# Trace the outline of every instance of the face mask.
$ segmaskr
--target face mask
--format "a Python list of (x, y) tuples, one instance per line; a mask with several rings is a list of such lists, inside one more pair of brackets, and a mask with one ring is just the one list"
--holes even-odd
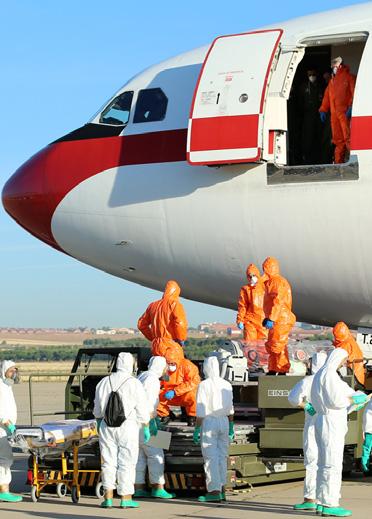
[(255, 286), (257, 284), (258, 280), (257, 276), (253, 276), (255, 275), (251, 276), (248, 282), (250, 286)]
[(19, 384), (20, 382), (20, 378), (18, 370), (13, 374), (12, 379), (14, 382), (14, 384)]
[(168, 367), (168, 371), (171, 372), (171, 373), (176, 371), (177, 367), (176, 365), (169, 365)]
[(316, 81), (317, 77), (318, 76), (312, 75), (310, 77), (309, 75), (309, 80), (312, 84), (313, 83)]
[(333, 69), (333, 73), (335, 76), (338, 70), (338, 67), (336, 66), (334, 67), (333, 67), (332, 71)]

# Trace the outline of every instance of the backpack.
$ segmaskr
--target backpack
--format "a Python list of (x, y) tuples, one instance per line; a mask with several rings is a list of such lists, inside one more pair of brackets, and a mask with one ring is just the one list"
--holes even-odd
[(120, 396), (118, 392), (128, 379), (123, 382), (116, 391), (113, 390), (111, 382), (111, 378), (109, 376), (110, 387), (111, 385), (111, 391), (106, 407), (104, 416), (104, 420), (108, 427), (120, 427), (126, 419), (125, 413), (122, 401)]

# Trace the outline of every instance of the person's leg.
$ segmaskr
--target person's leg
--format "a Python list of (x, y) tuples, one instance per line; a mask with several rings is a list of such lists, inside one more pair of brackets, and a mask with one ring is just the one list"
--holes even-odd
[(151, 495), (152, 497), (164, 499), (170, 499), (176, 496), (175, 495), (166, 491), (164, 488), (165, 481), (164, 474), (164, 453), (163, 449), (152, 447), (145, 444), (145, 450), (147, 458), (149, 477), (150, 483), (152, 488)]
[(370, 459), (370, 455), (372, 447), (372, 434), (368, 433), (365, 433), (365, 436), (363, 446), (361, 462), (362, 462), (362, 467), (364, 472), (368, 472), (369, 471)]
[(190, 417), (195, 417), (196, 415), (196, 391), (191, 391), (189, 392), (174, 398), (172, 401), (173, 404), (177, 406), (185, 407), (186, 414)]
[(286, 373), (290, 370), (290, 365), (287, 347), (289, 334), (292, 328), (292, 325), (284, 325), (279, 323), (275, 323), (274, 327), (269, 330), (268, 340), (266, 344), (266, 348), (269, 353), (268, 370), (269, 372)]
[(338, 114), (333, 112), (331, 115), (332, 139), (332, 140), (335, 145), (335, 163), (343, 163), (344, 161), (346, 148), (346, 144), (342, 128), (339, 119)]
[(203, 419), (201, 438), (201, 448), (204, 461), (204, 467), (207, 489), (207, 495), (198, 497), (200, 501), (220, 501), (221, 483), (219, 475), (219, 469), (218, 436), (218, 421), (213, 417), (207, 417)]
[(123, 508), (136, 508), (139, 506), (137, 502), (131, 500), (134, 493), (134, 486), (136, 474), (136, 464), (138, 459), (139, 443), (139, 429), (137, 423), (133, 420), (126, 420), (118, 429), (116, 436), (118, 444), (118, 458), (117, 481), (117, 490), (121, 499), (120, 506)]
[(159, 396), (159, 402), (157, 410), (157, 415), (161, 418), (168, 417), (170, 412), (169, 405), (168, 401), (164, 398), (165, 391), (162, 391)]
[(257, 339), (257, 332), (256, 328), (253, 323), (249, 322), (245, 322), (247, 323), (244, 323), (244, 331), (243, 335), (244, 341), (256, 341)]
[(141, 440), (143, 432), (141, 427), (139, 435), (140, 436), (139, 443), (139, 449), (137, 462), (136, 467), (135, 488), (135, 492), (134, 497), (149, 497), (151, 493), (146, 490), (146, 474), (147, 464), (146, 447)]
[(219, 420), (219, 431), (217, 447), (218, 448), (219, 464), (219, 473), (221, 488), (221, 496), (225, 501), (225, 487), (227, 480), (228, 451), (230, 443), (229, 434), (229, 422), (227, 417), (220, 417)]
[(102, 504), (103, 507), (112, 507), (113, 492), (116, 487), (116, 478), (118, 459), (118, 454), (117, 443), (115, 437), (114, 428), (109, 428), (103, 420), (100, 428), (99, 437), (99, 441), (101, 457), (101, 475), (104, 491), (104, 500)]
[(303, 509), (308, 510), (316, 509), (316, 482), (317, 472), (318, 450), (315, 438), (315, 433), (314, 420), (309, 418), (305, 418), (305, 423), (303, 435), (303, 441), (304, 463), (306, 473), (304, 481), (304, 498), (303, 503), (294, 505), (294, 509), (299, 510)]

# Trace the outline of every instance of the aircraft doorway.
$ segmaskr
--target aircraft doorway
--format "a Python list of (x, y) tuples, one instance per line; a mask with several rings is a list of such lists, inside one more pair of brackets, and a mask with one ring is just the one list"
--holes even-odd
[[(343, 57), (343, 64), (348, 66), (352, 74), (357, 77), (359, 67), (363, 53), (367, 36), (363, 34), (354, 36), (347, 36), (321, 45), (318, 40), (313, 47), (310, 42), (303, 42), (306, 46), (305, 53), (297, 68), (292, 84), (287, 106), (288, 133), (287, 138), (287, 166), (332, 164), (334, 160), (334, 146), (332, 142), (332, 132), (329, 112), (321, 121), (319, 111), (328, 82), (332, 76), (332, 71), (330, 67), (331, 59), (339, 56)], [(345, 162), (350, 158), (346, 155)]]

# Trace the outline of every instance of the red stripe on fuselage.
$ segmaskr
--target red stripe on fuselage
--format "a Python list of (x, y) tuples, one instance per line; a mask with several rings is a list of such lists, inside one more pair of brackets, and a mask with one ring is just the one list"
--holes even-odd
[(54, 238), (51, 229), (51, 223), (54, 212), (64, 197), (77, 186), (88, 178), (112, 168), (129, 165), (186, 161), (187, 128), (167, 131), (97, 139), (58, 142), (48, 146), (32, 157), (18, 169), (5, 185), (3, 191), (3, 203), (6, 210), (21, 226), (40, 239), (57, 249), (61, 250)]
[(372, 149), (372, 116), (353, 116), (351, 122), (351, 150), (367, 150)]

